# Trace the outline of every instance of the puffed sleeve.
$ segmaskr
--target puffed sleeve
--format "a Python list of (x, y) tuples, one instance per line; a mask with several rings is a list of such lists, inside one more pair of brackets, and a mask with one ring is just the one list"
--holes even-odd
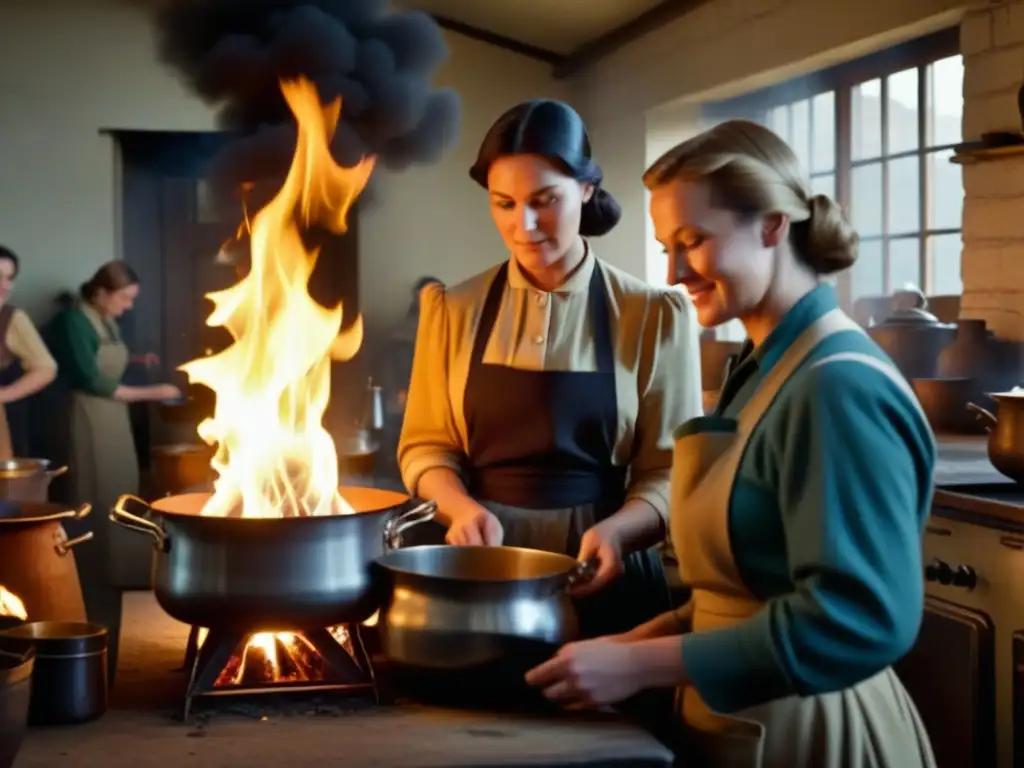
[(449, 335), (444, 286), (432, 284), (425, 287), (420, 296), (420, 312), (415, 344), (412, 370), (403, 424), (398, 449), (398, 461), (404, 484), (412, 496), (416, 496), (419, 481), (423, 474), (432, 468), (445, 467), (460, 472), (464, 455), (454, 421), (448, 386)]
[(31, 320), (25, 312), (19, 309), (15, 309), (12, 315), (5, 340), (9, 349), (20, 360), (24, 370), (37, 370), (44, 369), (55, 370), (57, 366), (54, 359)]
[(923, 616), (921, 533), (930, 510), (935, 452), (931, 430), (910, 396), (886, 374), (861, 360), (836, 360), (808, 370), (786, 403), (780, 434), (769, 435), (777, 466), (771, 470), (782, 517), (792, 591), (770, 599), (754, 617), (728, 628), (683, 636), (683, 660), (695, 687), (709, 706), (726, 714), (791, 694), (804, 696), (839, 690), (867, 679), (900, 659), (913, 645)]
[(641, 499), (652, 505), (667, 523), (669, 508), (669, 479), (673, 448), (673, 432), (677, 426), (703, 413), (698, 322), (692, 306), (683, 293), (676, 291), (664, 291), (657, 301), (656, 310), (644, 331), (643, 341), (652, 366), (645, 390), (641, 393), (637, 415), (633, 457), (630, 463), (630, 485), (626, 497)]

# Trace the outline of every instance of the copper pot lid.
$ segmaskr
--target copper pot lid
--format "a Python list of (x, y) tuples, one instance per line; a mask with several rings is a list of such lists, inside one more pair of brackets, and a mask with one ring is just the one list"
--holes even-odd
[(67, 519), (80, 519), (86, 517), (91, 511), (91, 505), (86, 503), (75, 509), (70, 509), (64, 504), (40, 502), (29, 502), (0, 499), (0, 526), (7, 526), (36, 524)]

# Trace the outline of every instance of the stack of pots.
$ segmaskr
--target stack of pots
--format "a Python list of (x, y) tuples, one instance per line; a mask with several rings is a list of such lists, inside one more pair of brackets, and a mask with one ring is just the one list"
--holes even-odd
[[(66, 471), (66, 466), (52, 471), (45, 459), (16, 459), (0, 462), (0, 581), (23, 601), (32, 621), (86, 621), (85, 608), (73, 548), (92, 539), (92, 532), (83, 530), (83, 520), (91, 510), (88, 504), (76, 509), (47, 501), (48, 486), (52, 479)], [(72, 528), (71, 535), (65, 528), (66, 524)]]

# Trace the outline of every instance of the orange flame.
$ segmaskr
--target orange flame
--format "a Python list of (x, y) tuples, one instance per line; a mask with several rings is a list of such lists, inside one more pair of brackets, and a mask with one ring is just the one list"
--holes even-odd
[(261, 517), (329, 515), (354, 511), (339, 495), (338, 459), (333, 440), (321, 424), (330, 397), (330, 360), (350, 360), (361, 347), (363, 332), (361, 315), (345, 333), (340, 333), (344, 307), (324, 308), (308, 294), (308, 282), (319, 254), (302, 244), (301, 229), (315, 223), (339, 234), (346, 232), (348, 211), (368, 181), (376, 161), (368, 156), (351, 169), (338, 166), (328, 148), (340, 117), (341, 99), (323, 107), (314, 85), (303, 79), (280, 84), (298, 126), (298, 141), (289, 173), (275, 198), (255, 215), (250, 229), (251, 271), (231, 288), (206, 295), (215, 305), (206, 325), (225, 327), (235, 340), (225, 351), (182, 365), (191, 382), (204, 384), (216, 393), (215, 415), (198, 426), (199, 437), (217, 449), (211, 464), (218, 474), (213, 495), (204, 509), (203, 515)]
[(8, 616), (23, 620), (27, 620), (27, 612), (24, 604), (16, 595), (0, 585), (0, 616)]

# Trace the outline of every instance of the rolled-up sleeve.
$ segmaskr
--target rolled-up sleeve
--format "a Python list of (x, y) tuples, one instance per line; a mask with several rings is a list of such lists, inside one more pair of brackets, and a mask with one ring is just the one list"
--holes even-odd
[(667, 525), (669, 509), (669, 480), (673, 449), (673, 432), (678, 425), (702, 414), (699, 330), (695, 313), (688, 299), (679, 291), (665, 291), (657, 301), (657, 308), (644, 330), (643, 343), (651, 361), (651, 371), (646, 388), (640, 395), (636, 424), (633, 455), (630, 465), (630, 484), (626, 498), (646, 501), (657, 510)]
[(444, 467), (460, 473), (465, 455), (455, 425), (449, 393), (449, 334), (444, 287), (435, 284), (426, 286), (420, 296), (420, 310), (408, 396), (398, 450), (398, 461), (403, 481), (410, 494), (416, 496), (420, 479), (429, 469)]
[(20, 309), (16, 309), (12, 315), (6, 338), (7, 346), (19, 360), (26, 371), (39, 370), (56, 370), (57, 364), (28, 315)]
[(732, 627), (684, 636), (682, 646), (684, 662), (696, 689), (710, 707), (726, 714), (791, 694), (810, 695), (839, 690), (867, 679), (897, 661), (910, 649), (918, 632), (923, 612), (921, 533), (930, 506), (935, 450), (930, 428), (911, 400), (887, 375), (862, 362), (836, 361), (809, 372), (786, 409), (786, 434), (772, 435), (779, 464), (775, 472), (793, 590), (771, 599), (751, 618)]

